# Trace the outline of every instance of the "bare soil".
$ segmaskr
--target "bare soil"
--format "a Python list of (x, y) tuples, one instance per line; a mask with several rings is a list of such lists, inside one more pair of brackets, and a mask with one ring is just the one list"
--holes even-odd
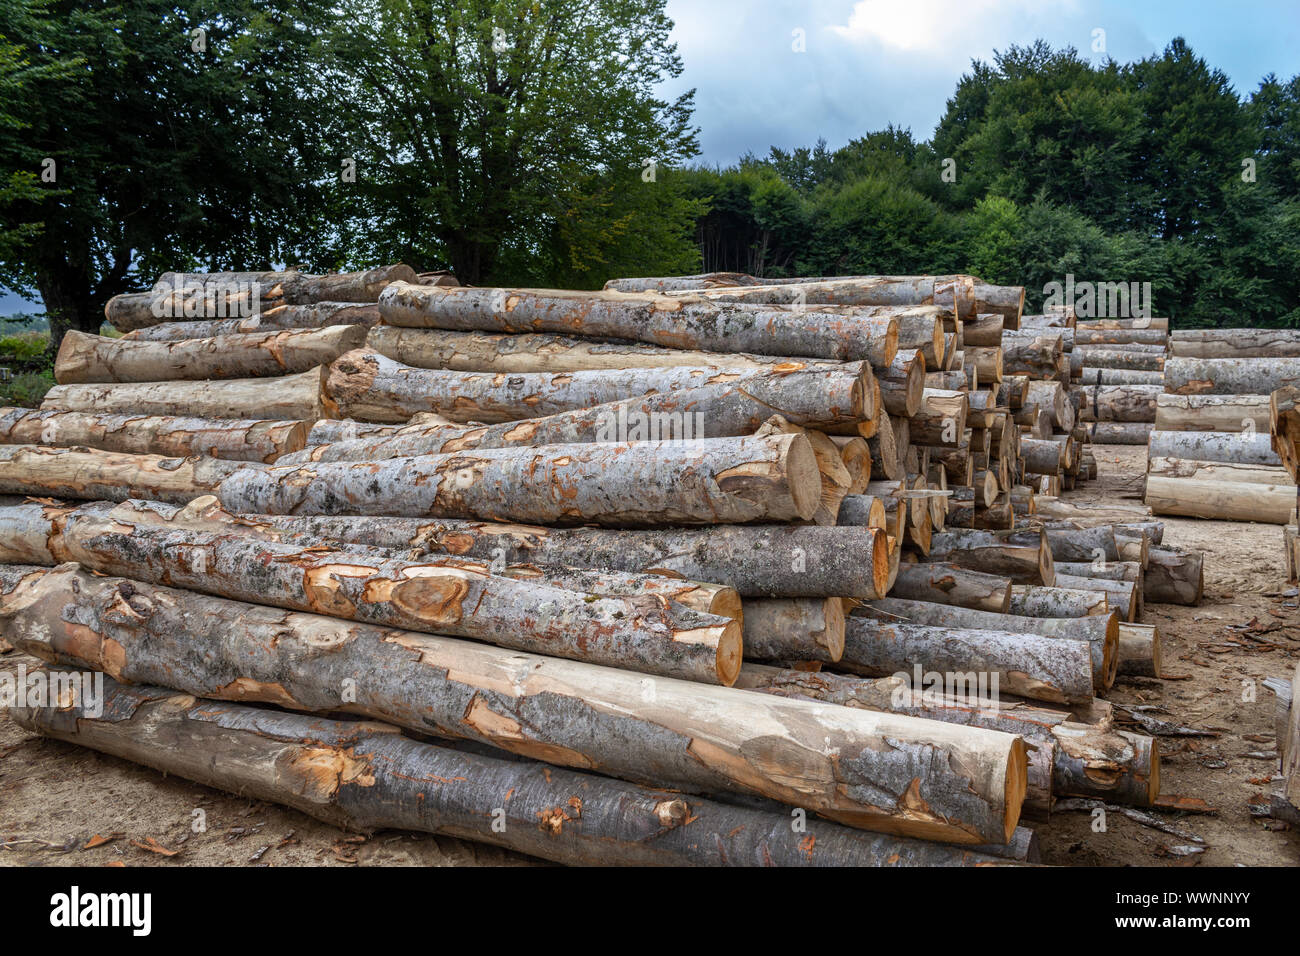
[[(1300, 598), (1288, 593), (1279, 526), (1165, 518), (1165, 543), (1205, 551), (1206, 598), (1200, 608), (1148, 604), (1143, 618), (1163, 631), (1165, 680), (1122, 678), (1108, 697), (1118, 704), (1161, 705), (1157, 718), (1215, 733), (1213, 737), (1161, 737), (1162, 793), (1203, 800), (1214, 812), (1147, 811), (1183, 832), (1181, 836), (1146, 826), (1113, 811), (1097, 822), (1090, 812), (1057, 812), (1047, 821), (1026, 820), (1039, 834), (1046, 864), (1114, 866), (1132, 865), (1293, 866), (1300, 863), (1300, 834), (1270, 820), (1251, 817), (1250, 804), (1266, 800), (1278, 761), (1261, 756), (1276, 751), (1273, 695), (1260, 682), (1267, 676), (1290, 677), (1300, 654)], [(363, 839), (278, 806), (229, 795), (111, 757), (31, 735), (0, 713), (0, 865), (460, 866), (536, 864), (520, 855), (456, 839), (390, 832)], [(1139, 503), (1146, 448), (1139, 446), (1095, 446), (1100, 478), (1065, 496), (1078, 503)], [(12, 670), (33, 660), (12, 651), (0, 656), (0, 668)], [(1204, 847), (1190, 856), (1178, 847)], [(107, 841), (86, 849), (96, 835)], [(1230, 629), (1254, 621), (1250, 631)]]

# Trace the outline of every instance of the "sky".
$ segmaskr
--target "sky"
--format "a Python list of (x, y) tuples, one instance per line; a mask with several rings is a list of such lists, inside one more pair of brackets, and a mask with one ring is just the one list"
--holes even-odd
[[(1227, 75), (1240, 95), (1249, 95), (1269, 71), (1284, 79), (1300, 73), (1300, 1), (1252, 0), (1213, 3), (1200, 0), (894, 0), (667, 0), (667, 11), (676, 23), (673, 35), (686, 69), (665, 91), (675, 94), (694, 87), (702, 163), (728, 165), (747, 152), (765, 156), (770, 146), (810, 146), (823, 136), (832, 148), (891, 123), (911, 130), (918, 139), (929, 139), (959, 78), (975, 59), (990, 61), (995, 51), (1044, 39), (1057, 48), (1070, 46), (1101, 63), (1108, 57), (1124, 63), (1158, 53), (1176, 36), (1184, 36), (1195, 53)], [(1098, 41), (1104, 42), (1104, 52), (1093, 52)]]
[[(700, 128), (701, 163), (728, 165), (749, 151), (764, 156), (772, 145), (788, 148), (813, 144), (823, 136), (832, 148), (892, 123), (928, 140), (959, 78), (975, 59), (990, 60), (994, 51), (1043, 38), (1055, 47), (1072, 46), (1101, 63), (1107, 56), (1126, 63), (1161, 51), (1172, 38), (1182, 35), (1201, 58), (1226, 73), (1241, 96), (1249, 95), (1270, 71), (1285, 79), (1300, 72), (1300, 0), (1240, 0), (1214, 3), (1207, 0), (834, 0), (667, 0), (667, 11), (675, 22), (673, 36), (686, 67), (681, 77), (664, 87), (666, 95), (696, 88), (695, 124)], [(0, 290), (0, 315), (34, 307)]]

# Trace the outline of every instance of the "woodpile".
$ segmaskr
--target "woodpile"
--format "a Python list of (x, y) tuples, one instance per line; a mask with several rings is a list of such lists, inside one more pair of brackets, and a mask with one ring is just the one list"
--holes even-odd
[[(1081, 328), (1069, 312), (1022, 316), (1024, 291), (965, 276), (767, 280), (733, 274), (616, 280), (600, 292), (462, 287), (397, 266), (340, 276), (248, 272), (160, 280), (153, 290), (113, 299), (105, 313), (126, 338), (69, 337), (59, 355), (56, 386), (41, 410), (0, 409), (0, 493), (28, 498), (0, 508), (0, 637), (53, 666), (102, 670), (118, 721), (29, 707), (16, 713), (24, 727), (360, 830), (393, 827), (468, 837), (568, 864), (983, 865), (1032, 859), (1022, 815), (1041, 821), (1064, 796), (1148, 806), (1159, 796), (1159, 755), (1150, 737), (1115, 728), (1103, 699), (1119, 675), (1161, 676), (1160, 633), (1139, 623), (1145, 600), (1199, 600), (1200, 558), (1161, 546), (1163, 526), (1136, 512), (1080, 513), (1054, 496), (1096, 475), (1085, 426), (1153, 422), (1158, 394), (1148, 382), (1082, 382), (1073, 355), (1082, 346), (1114, 372), (1146, 371), (1159, 336), (1149, 328)], [(321, 766), (340, 767), (330, 788), (311, 785)], [(513, 825), (489, 826), (498, 806)]]

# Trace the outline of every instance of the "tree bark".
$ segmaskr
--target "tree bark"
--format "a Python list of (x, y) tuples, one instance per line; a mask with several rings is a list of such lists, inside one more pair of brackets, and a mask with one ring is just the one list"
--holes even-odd
[(1165, 373), (1161, 370), (1152, 371), (1116, 368), (1099, 368), (1086, 366), (1073, 373), (1081, 384), (1092, 385), (1163, 385)]
[(967, 401), (965, 392), (926, 388), (923, 393), (923, 400), (916, 414), (909, 418), (909, 441), (917, 445), (953, 447), (959, 445), (966, 430)]
[(1245, 394), (1266, 395), (1281, 387), (1300, 385), (1300, 358), (1237, 358), (1221, 359), (1171, 358), (1165, 368), (1165, 387), (1168, 392), (1187, 395), (1208, 394), (1240, 395)]
[(866, 833), (819, 819), (807, 820), (805, 833), (794, 833), (785, 813), (737, 806), (557, 768), (537, 761), (499, 758), (413, 740), (389, 725), (368, 721), (339, 721), (205, 700), (150, 686), (126, 685), (107, 679), (103, 713), (78, 702), (70, 708), (15, 708), (14, 720), (27, 730), (125, 759), (217, 789), (288, 806), (331, 825), (365, 833), (391, 829), (427, 832), (494, 845), (557, 863), (578, 866), (1009, 866), (1007, 859), (941, 844)]
[(1036, 439), (1022, 438), (1020, 442), (1020, 450), (1026, 473), (1042, 475), (1059, 475), (1063, 470), (1063, 458), (1065, 450), (1060, 444), (1050, 439)]
[(812, 518), (821, 496), (821, 476), (808, 438), (797, 434), (768, 437), (544, 446), (536, 449), (495, 449), (364, 462), (339, 462), (273, 466), (261, 471), (240, 471), (222, 483), (219, 493), (223, 506), (238, 512), (296, 514), (356, 514), (477, 518), (492, 520), (643, 525), (805, 520)]
[(1203, 552), (1162, 547), (1150, 549), (1149, 560), (1144, 577), (1144, 597), (1147, 602), (1199, 606), (1203, 593)]
[(751, 309), (692, 296), (677, 298), (651, 293), (638, 294), (483, 288), (447, 288), (394, 283), (381, 295), (380, 308), (386, 324), (411, 328), (440, 328), (453, 331), (544, 332), (615, 338), (685, 349), (813, 357), (841, 361), (869, 361), (873, 366), (888, 367), (897, 351), (897, 316), (906, 309), (891, 308), (861, 311), (849, 315), (773, 307)]
[(1104, 578), (1086, 577), (1057, 573), (1057, 585), (1062, 588), (1080, 590), (1090, 590), (1105, 593), (1108, 601), (1108, 606), (1118, 611), (1125, 622), (1134, 622), (1137, 617), (1141, 593), (1133, 582), (1109, 580)]
[(834, 663), (839, 661), (844, 651), (845, 618), (842, 598), (748, 599), (744, 601), (744, 654), (747, 659), (779, 661), (795, 660)]
[(1157, 399), (1163, 393), (1160, 385), (1118, 385), (1094, 386), (1088, 385), (1080, 390), (1080, 421), (1156, 422), (1157, 413)]
[(396, 433), (406, 427), (395, 424), (364, 423), (349, 419), (320, 419), (312, 423), (307, 439), (307, 446), (316, 446), (365, 437), (385, 437)]
[(356, 325), (343, 325), (319, 329), (303, 329), (216, 336), (211, 338), (170, 342), (138, 342), (70, 332), (64, 339), (55, 362), (55, 377), (58, 384), (144, 383), (180, 380), (245, 379), (301, 373), (332, 362), (339, 356), (364, 344), (366, 328)]
[(1245, 328), (1241, 329), (1200, 329), (1175, 331), (1169, 337), (1169, 353), (1171, 357), (1208, 359), (1300, 357), (1300, 331), (1293, 329), (1267, 329)]
[(1118, 648), (1118, 670), (1120, 674), (1158, 678), (1162, 676), (1161, 638), (1158, 630), (1155, 626), (1132, 623), (1120, 624)]
[(1004, 319), (1002, 315), (997, 313), (979, 314), (973, 318), (963, 321), (961, 327), (963, 348), (969, 346), (991, 348), (1001, 346), (1004, 326)]
[(1088, 439), (1091, 444), (1146, 445), (1152, 433), (1153, 426), (1149, 423), (1115, 422), (1099, 422), (1086, 425)]
[(1178, 458), (1196, 461), (1204, 461), (1280, 467), (1282, 462), (1273, 449), (1269, 435), (1249, 429), (1239, 432), (1175, 431), (1151, 431), (1148, 450), (1149, 458)]
[(1082, 377), (1083, 369), (1118, 369), (1149, 372), (1166, 370), (1166, 360), (1163, 351), (1158, 353), (1118, 347), (1110, 348), (1091, 346), (1076, 346), (1069, 355), (1071, 376)]
[(43, 410), (75, 411), (101, 414), (170, 415), (225, 419), (313, 420), (338, 414), (322, 391), (327, 369), (323, 366), (302, 373), (280, 377), (217, 381), (136, 383), (130, 384), (57, 385), (49, 390), (41, 406)]
[(1144, 500), (1154, 513), (1233, 521), (1250, 521), (1281, 524), (1295, 523), (1297, 510), (1297, 487), (1289, 482), (1272, 485), (1253, 483), (1226, 484), (1219, 480), (1168, 477), (1147, 475)]
[(878, 621), (850, 615), (846, 622), (845, 649), (837, 668), (864, 676), (910, 675), (914, 671), (954, 675), (981, 674), (997, 682), (993, 697), (1002, 692), (1061, 704), (1091, 700), (1095, 693), (1091, 644), (1083, 640), (1051, 638), (1040, 635), (977, 629), (963, 629)]
[(1300, 391), (1293, 387), (1284, 387), (1271, 393), (1268, 400), (1270, 442), (1272, 447), (1293, 481), (1300, 482), (1300, 415), (1297, 411), (1297, 401), (1300, 397)]
[(1261, 433), (1269, 431), (1269, 397), (1262, 395), (1178, 395), (1162, 393), (1156, 397), (1155, 431), (1170, 431), (1244, 432), (1253, 428)]
[(1105, 593), (1091, 589), (1083, 590), (1061, 587), (1013, 586), (1009, 608), (1009, 613), (1030, 618), (1077, 618), (1107, 615), (1111, 613), (1108, 597)]
[(900, 567), (896, 581), (889, 593), (893, 597), (1000, 613), (1005, 613), (1009, 607), (1011, 588), (1010, 579), (967, 569), (955, 564), (941, 563), (919, 563)]
[[(159, 588), (71, 569), (46, 575), (7, 604), (8, 630), (22, 649), (64, 663), (105, 669), (113, 679), (168, 685), (199, 696), (271, 702), (294, 709), (322, 712), (344, 710), (426, 733), (472, 740), (544, 760), (677, 789), (760, 794), (859, 827), (953, 842), (1007, 842), (1014, 830), (1025, 785), (1024, 744), (1012, 735), (782, 699), (489, 647), (456, 639), (390, 630)], [(347, 682), (347, 675), (391, 675)]]
[(196, 497), (216, 491), (225, 479), (238, 472), (256, 470), (265, 466), (249, 462), (221, 460), (209, 457), (169, 458), (153, 455), (134, 455), (84, 448), (66, 448), (32, 445), (0, 445), (0, 493), (44, 497), (121, 501), (131, 498), (143, 498), (183, 504)]
[[(1075, 345), (1114, 345), (1143, 344), (1158, 345), (1164, 347), (1171, 343), (1171, 337), (1167, 329), (1143, 328), (1111, 329), (1084, 328), (1076, 327), (1074, 334)], [(1172, 340), (1176, 341), (1179, 333), (1174, 333)]]
[(82, 446), (119, 453), (173, 457), (203, 455), (230, 460), (270, 462), (284, 454), (306, 447), (309, 423), (271, 420), (217, 420), (198, 418), (131, 415), (102, 415), (89, 413), (46, 411), (15, 408), (0, 408), (0, 444), (37, 444), (67, 447)]
[(129, 332), (122, 337), (128, 341), (169, 342), (194, 339), (205, 339), (221, 335), (259, 333), (296, 329), (319, 329), (331, 326), (358, 325), (371, 328), (381, 321), (377, 304), (362, 304), (343, 302), (320, 302), (306, 305), (280, 305), (245, 318), (209, 319), (186, 321), (170, 321)]
[(934, 536), (931, 543), (931, 560), (953, 563), (967, 568), (1007, 577), (1017, 583), (1044, 584), (1049, 586), (1054, 582), (1053, 559), (1044, 533), (1036, 544), (1010, 544), (1003, 533), (978, 530), (949, 530)]
[(883, 406), (890, 414), (908, 418), (914, 416), (920, 409), (926, 384), (926, 361), (916, 349), (900, 350), (889, 367), (881, 370), (877, 376)]

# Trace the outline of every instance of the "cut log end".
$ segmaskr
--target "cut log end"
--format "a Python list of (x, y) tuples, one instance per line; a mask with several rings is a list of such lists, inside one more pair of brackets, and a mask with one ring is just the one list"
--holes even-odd
[[(734, 684), (739, 675), (743, 660), (743, 627), (738, 619), (732, 619), (723, 629), (717, 643), (716, 672), (720, 685), (729, 687)], [(739, 602), (737, 598), (737, 610), (739, 613)]]
[(803, 435), (790, 443), (786, 463), (786, 473), (795, 510), (799, 517), (805, 520), (812, 519), (822, 500), (822, 480), (816, 457), (810, 441)]
[(1010, 749), (1004, 786), (1005, 800), (1004, 804), (1005, 810), (1004, 821), (1006, 838), (1004, 842), (1010, 842), (1017, 826), (1028, 785), (1028, 757), (1025, 743), (1022, 737), (1016, 737)]

